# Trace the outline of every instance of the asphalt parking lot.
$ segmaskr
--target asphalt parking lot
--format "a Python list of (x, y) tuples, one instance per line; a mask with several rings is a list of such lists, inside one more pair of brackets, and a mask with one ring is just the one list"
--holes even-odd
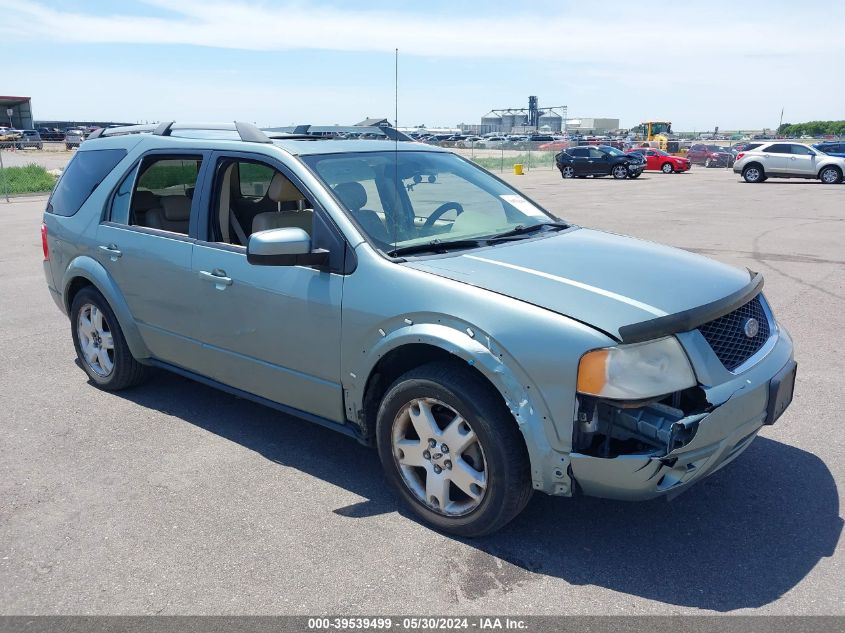
[(49, 298), (42, 275), (39, 225), (45, 197), (21, 198), (0, 205), (4, 229), (0, 295), (0, 614), (284, 614), (347, 613), (648, 614), (694, 613), (845, 614), (845, 554), (841, 540), (845, 442), (842, 424), (845, 389), (842, 335), (845, 324), (845, 188), (808, 181), (772, 181), (747, 186), (728, 170), (695, 169), (684, 175), (645, 174), (637, 180), (563, 180), (550, 168), (506, 178), (552, 211), (576, 223), (667, 243), (765, 274), (768, 301), (794, 338), (799, 369), (794, 404), (774, 427), (767, 428), (741, 458), (672, 502), (630, 503), (535, 496), (526, 511), (498, 535), (469, 541), (446, 537), (421, 526), (400, 509), (385, 484), (375, 452), (343, 436), (163, 372), (140, 388), (117, 394), (96, 390), (75, 363), (68, 322)]

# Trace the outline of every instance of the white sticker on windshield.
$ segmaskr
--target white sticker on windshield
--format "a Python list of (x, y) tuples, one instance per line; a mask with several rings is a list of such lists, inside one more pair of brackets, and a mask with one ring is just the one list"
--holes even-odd
[(545, 217), (547, 216), (529, 201), (519, 195), (509, 194), (504, 194), (499, 197), (514, 207), (519, 211), (526, 215), (534, 217)]

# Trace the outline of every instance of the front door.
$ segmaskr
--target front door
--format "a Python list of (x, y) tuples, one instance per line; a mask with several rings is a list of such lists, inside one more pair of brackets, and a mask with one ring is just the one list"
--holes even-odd
[(787, 160), (786, 167), (788, 173), (796, 176), (815, 177), (818, 170), (817, 163), (818, 158), (815, 152), (804, 145), (790, 144), (791, 154)]
[(190, 232), (194, 190), (203, 164), (204, 153), (170, 153), (146, 155), (126, 176), (113, 195), (107, 214), (97, 230), (98, 246), (95, 257), (115, 280), (128, 306), (146, 346), (157, 359), (184, 367), (192, 366), (197, 345), (192, 339), (197, 315), (194, 299), (195, 291), (191, 269), (193, 242)]
[[(264, 266), (247, 263), (245, 244), (252, 232), (271, 228), (298, 227), (309, 233), (315, 246), (326, 239), (323, 211), (313, 205), (313, 199), (282, 165), (248, 154), (214, 153), (214, 176), (209, 178), (204, 205), (208, 218), (204, 241), (199, 239), (193, 251), (192, 266), (199, 314), (198, 337), (202, 341), (203, 373), (222, 383), (281, 404), (339, 423), (344, 420), (340, 370), (341, 303), (344, 277), (338, 272), (306, 266)], [(336, 250), (345, 248), (342, 240), (332, 246)]]
[(593, 175), (609, 175), (611, 170), (611, 164), (610, 155), (601, 150), (594, 148), (589, 148), (589, 173)]

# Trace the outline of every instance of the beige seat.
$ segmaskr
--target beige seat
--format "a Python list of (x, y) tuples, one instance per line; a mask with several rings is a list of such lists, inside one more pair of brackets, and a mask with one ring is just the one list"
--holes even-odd
[(187, 234), (189, 229), (189, 221), (191, 209), (191, 200), (186, 196), (164, 196), (160, 198), (161, 208), (154, 208), (147, 211), (145, 221), (148, 227), (180, 233)]
[(252, 224), (252, 233), (275, 228), (286, 228), (290, 227), (301, 228), (311, 235), (313, 223), (313, 210), (306, 208), (306, 200), (299, 190), (284, 176), (277, 172), (274, 176), (268, 189), (268, 197), (281, 207), (281, 203), (292, 202), (297, 204), (297, 210), (281, 210), (257, 214), (254, 218)]
[(390, 238), (383, 222), (375, 211), (363, 208), (367, 202), (367, 192), (361, 183), (353, 181), (338, 184), (332, 189), (370, 237), (385, 243), (391, 243)]

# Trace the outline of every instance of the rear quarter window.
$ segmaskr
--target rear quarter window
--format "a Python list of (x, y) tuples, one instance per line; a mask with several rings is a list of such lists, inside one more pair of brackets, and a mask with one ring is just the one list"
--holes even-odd
[(78, 152), (70, 162), (55, 187), (48, 202), (47, 211), (62, 216), (72, 216), (76, 214), (84, 203), (102, 181), (127, 154), (125, 149), (105, 149)]

